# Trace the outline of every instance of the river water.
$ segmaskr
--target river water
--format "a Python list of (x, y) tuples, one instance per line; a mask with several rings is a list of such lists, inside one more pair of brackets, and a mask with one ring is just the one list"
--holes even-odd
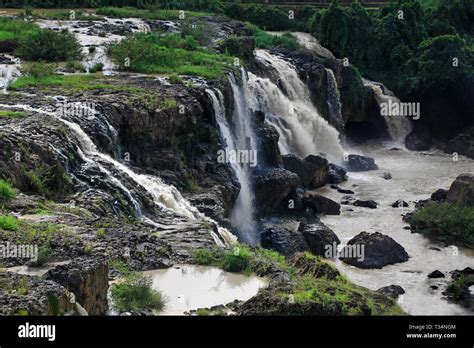
[[(402, 228), (407, 225), (402, 219), (402, 214), (414, 210), (415, 201), (429, 198), (431, 194), (439, 188), (448, 189), (455, 178), (462, 173), (474, 172), (474, 161), (460, 156), (459, 161), (453, 161), (452, 156), (436, 151), (428, 153), (409, 152), (405, 149), (391, 150), (395, 145), (391, 143), (367, 145), (358, 149), (366, 156), (374, 157), (380, 170), (358, 173), (348, 173), (350, 179), (339, 186), (354, 190), (357, 199), (374, 199), (379, 205), (377, 210), (351, 206), (342, 206), (341, 216), (323, 216), (322, 221), (336, 233), (343, 244), (362, 231), (373, 232), (378, 231), (391, 237), (405, 248), (410, 257), (409, 261), (385, 267), (379, 270), (364, 270), (336, 261), (338, 267), (354, 283), (374, 290), (393, 284), (402, 286), (406, 293), (398, 299), (402, 308), (411, 315), (459, 315), (472, 314), (460, 306), (442, 299), (442, 294), (450, 277), (439, 279), (428, 279), (426, 275), (437, 269), (444, 273), (457, 269), (474, 266), (474, 251), (454, 246), (445, 246), (430, 241), (421, 235)], [(327, 186), (317, 191), (338, 202), (343, 195)], [(401, 198), (410, 204), (409, 208), (392, 208), (391, 204)], [(381, 177), (382, 172), (390, 172), (393, 177), (390, 181)], [(438, 286), (438, 290), (431, 290), (432, 285)]]

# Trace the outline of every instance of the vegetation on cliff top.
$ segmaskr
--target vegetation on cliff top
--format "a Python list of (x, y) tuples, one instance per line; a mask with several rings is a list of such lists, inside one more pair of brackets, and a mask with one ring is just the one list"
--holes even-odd
[(223, 75), (226, 68), (233, 68), (234, 58), (226, 55), (211, 53), (199, 45), (193, 36), (187, 36), (183, 39), (178, 35), (168, 35), (164, 37), (154, 34), (146, 34), (140, 33), (113, 44), (109, 46), (108, 53), (119, 66), (121, 70), (138, 72), (143, 73), (158, 73), (196, 75), (211, 78), (217, 78)]

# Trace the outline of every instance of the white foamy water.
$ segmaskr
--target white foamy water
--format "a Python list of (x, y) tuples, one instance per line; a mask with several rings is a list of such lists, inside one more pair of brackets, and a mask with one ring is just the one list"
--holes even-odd
[(280, 81), (286, 90), (286, 94), (274, 83), (269, 79), (259, 77), (249, 72), (249, 87), (255, 96), (252, 104), (252, 108), (266, 111), (266, 121), (275, 127), (280, 135), (279, 145), (282, 154), (295, 153), (303, 157), (311, 154), (324, 153), (328, 154), (333, 160), (338, 161), (342, 159), (344, 151), (339, 139), (339, 132), (323, 118), (311, 101), (309, 90), (298, 74), (294, 67), (288, 62), (264, 50), (256, 50), (256, 57), (263, 63), (275, 69), (280, 77)]
[(2, 55), (6, 58), (10, 60), (12, 64), (0, 64), (0, 89), (3, 93), (7, 93), (7, 88), (10, 83), (15, 81), (21, 74), (20, 70), (21, 64), (21, 59), (17, 58), (10, 55)]
[[(222, 93), (218, 90), (212, 90), (208, 89), (207, 92), (212, 101), (216, 119), (226, 151), (252, 150), (256, 148), (256, 139), (251, 124), (248, 110), (245, 84), (240, 86), (236, 82), (234, 76), (230, 76), (229, 79), (232, 87), (234, 98), (234, 105), (233, 122), (229, 123), (226, 116), (224, 99)], [(257, 228), (254, 213), (254, 194), (251, 182), (251, 177), (250, 166), (247, 164), (242, 164), (232, 161), (229, 163), (241, 186), (238, 197), (231, 213), (230, 220), (232, 224), (239, 232), (241, 239), (245, 242), (252, 244), (256, 242), (256, 230)], [(245, 79), (245, 71), (242, 69), (242, 75)]]
[[(400, 113), (392, 115), (383, 116), (390, 136), (393, 140), (402, 143), (404, 143), (405, 138), (411, 131), (413, 127), (408, 117)], [(374, 92), (376, 101), (381, 108), (385, 103), (385, 105), (396, 104), (400, 105), (401, 101), (394, 95), (388, 90), (386, 94), (379, 84), (363, 79), (364, 84), (370, 87)]]
[[(457, 269), (474, 266), (474, 251), (465, 248), (441, 245), (431, 241), (419, 234), (403, 229), (407, 224), (403, 222), (401, 214), (414, 210), (414, 201), (429, 198), (433, 192), (440, 188), (448, 189), (456, 177), (462, 173), (472, 173), (474, 169), (474, 161), (461, 156), (459, 162), (452, 162), (452, 156), (436, 151), (430, 156), (405, 150), (394, 151), (388, 149), (394, 146), (392, 142), (384, 146), (377, 144), (359, 149), (366, 155), (374, 157), (380, 168), (379, 170), (360, 173), (349, 173), (349, 181), (338, 186), (356, 191), (354, 197), (361, 199), (372, 199), (379, 203), (377, 210), (351, 206), (342, 206), (341, 216), (322, 216), (321, 220), (337, 234), (342, 243), (346, 243), (353, 237), (362, 231), (383, 233), (391, 237), (405, 248), (410, 257), (409, 261), (385, 267), (379, 270), (366, 270), (357, 268), (338, 261), (337, 266), (354, 283), (374, 290), (393, 284), (402, 286), (406, 292), (402, 298), (401, 307), (411, 315), (457, 315), (472, 314), (462, 307), (442, 299), (442, 294), (450, 277), (439, 279), (428, 279), (427, 275), (437, 269), (444, 273)], [(338, 202), (343, 195), (332, 189), (326, 187), (317, 191)], [(401, 198), (410, 204), (410, 208), (393, 208), (389, 205)], [(394, 179), (386, 180), (379, 176), (384, 172), (390, 172)], [(429, 289), (431, 285), (439, 286), (438, 290)], [(436, 252), (432, 247), (442, 249)]]

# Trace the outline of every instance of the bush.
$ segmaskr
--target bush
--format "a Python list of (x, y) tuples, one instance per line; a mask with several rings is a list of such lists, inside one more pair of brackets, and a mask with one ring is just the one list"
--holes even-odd
[(102, 63), (97, 63), (93, 65), (89, 70), (90, 73), (94, 73), (100, 71), (102, 71), (104, 67), (104, 64)]
[(20, 57), (27, 60), (37, 61), (42, 60), (51, 62), (73, 60), (81, 57), (81, 53), (80, 46), (73, 35), (66, 30), (60, 32), (56, 32), (45, 29), (41, 29), (28, 34), (21, 38), (19, 42), (19, 47), (15, 52)]
[(37, 260), (28, 264), (32, 267), (40, 267), (44, 265), (50, 260), (51, 256), (51, 251), (49, 247), (50, 246), (46, 244), (39, 247), (38, 250)]
[(66, 65), (66, 68), (69, 69), (76, 71), (85, 71), (85, 69), (82, 63), (78, 61), (68, 61)]
[(0, 201), (5, 201), (13, 198), (16, 196), (16, 192), (15, 190), (10, 183), (1, 179), (0, 180)]
[(248, 248), (243, 246), (239, 246), (225, 253), (223, 258), (221, 262), (221, 268), (226, 271), (233, 272), (240, 272), (251, 273), (251, 253)]
[(8, 231), (17, 231), (18, 229), (18, 219), (12, 216), (4, 215), (0, 215), (0, 229), (2, 229)]
[(183, 81), (178, 75), (174, 74), (173, 74), (169, 76), (169, 81), (171, 84), (175, 84), (182, 83)]
[(55, 73), (57, 66), (54, 64), (50, 64), (42, 62), (32, 62), (34, 63), (30, 63), (25, 66), (24, 71), (25, 75), (30, 76), (35, 78), (39, 78), (51, 76), (55, 75)]
[(474, 207), (465, 206), (460, 206), (448, 203), (443, 203), (439, 204), (433, 203), (428, 203), (421, 210), (414, 212), (411, 218), (411, 222), (419, 229), (421, 233), (425, 234), (435, 240), (449, 243), (454, 242), (472, 248), (474, 247)]
[(247, 24), (250, 29), (251, 29), (256, 41), (256, 46), (259, 48), (263, 48), (280, 47), (286, 49), (290, 51), (295, 51), (300, 49), (300, 46), (295, 38), (289, 33), (285, 33), (282, 35), (272, 35), (262, 30), (256, 26), (251, 24)]
[(138, 276), (131, 276), (123, 282), (112, 287), (111, 292), (112, 298), (116, 307), (125, 310), (133, 310), (138, 311), (148, 309), (154, 309), (161, 310), (164, 306), (164, 301), (160, 292), (153, 289), (152, 286), (152, 280), (149, 278)]

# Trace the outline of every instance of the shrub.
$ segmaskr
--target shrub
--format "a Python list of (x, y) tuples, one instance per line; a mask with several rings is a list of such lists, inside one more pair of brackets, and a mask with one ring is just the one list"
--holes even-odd
[(231, 272), (242, 272), (249, 273), (251, 272), (250, 265), (251, 257), (251, 253), (248, 247), (240, 246), (226, 252), (221, 262), (221, 267), (225, 270)]
[(2, 229), (8, 231), (17, 231), (18, 229), (18, 220), (16, 217), (5, 215), (0, 215), (0, 229)]
[(197, 192), (201, 190), (201, 189), (196, 179), (190, 176), (187, 176), (184, 181), (184, 185), (186, 189), (187, 190), (191, 192)]
[(173, 74), (169, 76), (169, 81), (171, 84), (175, 84), (182, 83), (183, 81), (177, 74)]
[(28, 60), (37, 61), (41, 60), (53, 62), (58, 61), (65, 61), (80, 58), (81, 55), (80, 46), (73, 35), (66, 30), (60, 32), (56, 32), (46, 29), (42, 29), (30, 33), (21, 38), (19, 42), (19, 47), (16, 51), (16, 54), (22, 58)]
[(89, 70), (90, 73), (94, 73), (100, 71), (102, 71), (104, 67), (104, 64), (102, 63), (97, 63), (93, 65)]
[(16, 196), (16, 192), (15, 190), (10, 183), (1, 179), (0, 180), (0, 201), (3, 201), (11, 199), (15, 197)]
[(164, 306), (164, 300), (161, 293), (152, 288), (152, 282), (151, 278), (136, 276), (128, 278), (123, 282), (112, 287), (111, 292), (112, 298), (116, 307), (125, 310), (135, 310), (154, 309), (161, 310)]
[(57, 66), (54, 64), (50, 64), (43, 62), (34, 62), (26, 65), (24, 69), (25, 75), (30, 76), (35, 78), (39, 78), (51, 76), (55, 75), (55, 73)]
[(214, 265), (218, 262), (219, 258), (219, 254), (217, 250), (209, 249), (197, 249), (192, 251), (192, 257), (194, 262), (199, 265)]
[(256, 41), (256, 47), (261, 48), (281, 47), (290, 51), (295, 51), (300, 49), (300, 46), (297, 41), (296, 38), (289, 33), (285, 33), (282, 35), (271, 35), (252, 24), (246, 24), (251, 29)]
[(427, 203), (422, 209), (417, 211), (412, 214), (411, 221), (423, 233), (436, 240), (449, 243), (454, 242), (472, 248), (474, 247), (474, 207), (464, 206), (460, 206), (448, 203)]
[(75, 61), (68, 61), (66, 65), (66, 68), (76, 71), (83, 71), (85, 70), (83, 64), (81, 62)]
[(41, 246), (38, 249), (38, 253), (36, 261), (30, 263), (30, 266), (35, 267), (40, 267), (47, 263), (50, 260), (51, 256), (51, 251), (49, 247), (50, 246), (46, 244)]

